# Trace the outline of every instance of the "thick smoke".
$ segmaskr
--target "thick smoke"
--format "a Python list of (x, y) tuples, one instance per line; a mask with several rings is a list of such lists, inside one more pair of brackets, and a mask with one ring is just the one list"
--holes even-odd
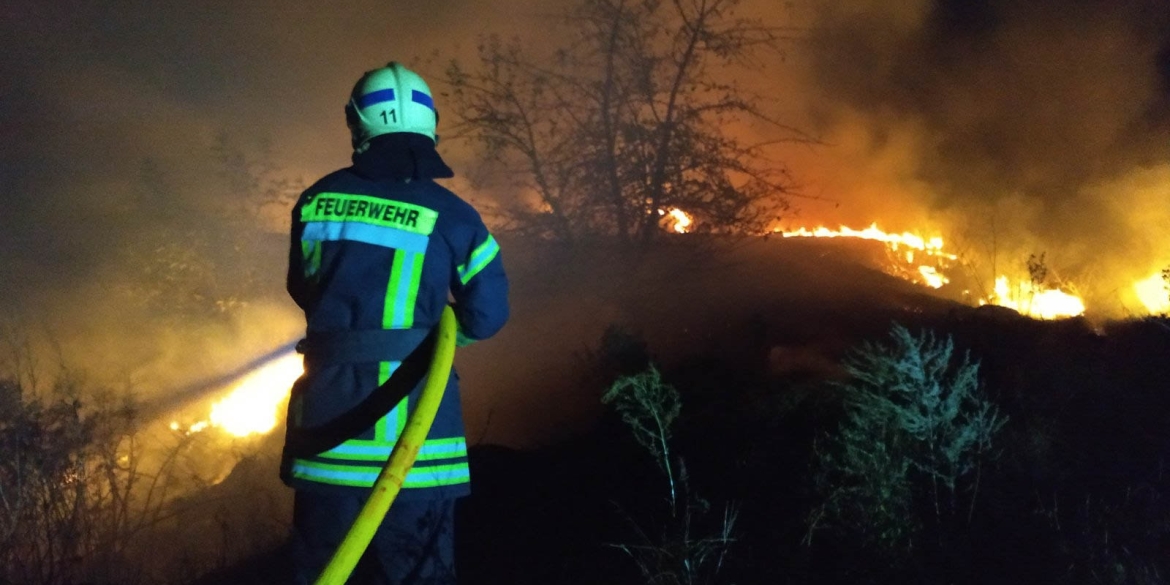
[[(299, 318), (281, 291), (280, 213), (258, 227), (254, 243), (217, 237), (233, 217), (247, 217), (239, 182), (217, 147), (243, 156), (245, 166), (269, 179), (312, 179), (347, 163), (349, 147), (340, 108), (359, 73), (393, 58), (412, 61), (434, 80), (448, 57), (472, 58), (480, 34), (519, 35), (538, 53), (556, 35), (548, 20), (569, 1), (541, 2), (348, 3), (342, 10), (306, 1), (257, 1), (208, 10), (159, 2), (42, 2), (15, 0), (0, 7), (0, 183), (4, 188), (0, 230), (0, 288), (8, 313), (47, 322), (58, 338), (77, 339), (81, 354), (142, 365), (153, 351), (182, 362), (192, 339), (232, 325), (196, 323), (166, 330), (173, 347), (161, 348), (155, 325), (126, 305), (126, 287), (148, 289), (158, 278), (144, 272), (139, 254), (154, 237), (184, 243), (188, 235), (172, 228), (179, 217), (188, 233), (213, 234), (240, 269), (254, 259), (255, 295), (271, 300), (256, 308), (281, 337)], [(842, 222), (857, 227), (876, 221), (885, 229), (938, 229), (958, 251), (973, 256), (989, 281), (991, 267), (1019, 266), (1029, 253), (1044, 251), (1059, 274), (1113, 290), (1170, 262), (1170, 140), (1170, 12), (1162, 0), (1112, 2), (1040, 0), (1030, 2), (749, 0), (750, 13), (799, 30), (783, 61), (769, 65), (763, 92), (778, 98), (780, 119), (824, 139), (824, 146), (794, 148), (783, 157), (811, 200), (796, 200), (802, 212), (795, 223)], [(454, 140), (441, 148), (465, 177), (476, 161)], [(219, 345), (235, 348), (240, 334), (224, 334)]]
[(821, 2), (803, 15), (810, 33), (793, 60), (804, 69), (802, 93), (810, 126), (828, 145), (794, 167), (808, 169), (817, 194), (842, 203), (836, 213), (853, 221), (905, 222), (899, 229), (927, 220), (988, 267), (1020, 264), (1028, 254), (1045, 251), (1052, 266), (1084, 285), (1110, 288), (1170, 263), (1170, 140), (1170, 7), (1161, 1), (1105, 2), (1044, 0), (1033, 2), (941, 2)]
[[(4, 213), (0, 213), (0, 295), (4, 300), (0, 318), (55, 341), (74, 366), (105, 370), (129, 369), (129, 377), (155, 379), (168, 370), (182, 383), (219, 364), (226, 367), (268, 350), (255, 332), (271, 331), (271, 343), (283, 343), (300, 316), (283, 292), (284, 234), (287, 229), (287, 204), (257, 208), (270, 188), (312, 180), (349, 162), (349, 143), (341, 107), (360, 72), (394, 59), (424, 63), (433, 55), (451, 56), (474, 48), (477, 33), (512, 33), (520, 3), (350, 3), (343, 9), (326, 8), (315, 2), (262, 1), (216, 8), (152, 2), (44, 2), (17, 0), (0, 6), (0, 180)], [(159, 321), (156, 309), (168, 300), (195, 305), (226, 292), (246, 294), (251, 307), (228, 318), (195, 314), (181, 320)], [(433, 58), (431, 78), (438, 77), (443, 60)]]

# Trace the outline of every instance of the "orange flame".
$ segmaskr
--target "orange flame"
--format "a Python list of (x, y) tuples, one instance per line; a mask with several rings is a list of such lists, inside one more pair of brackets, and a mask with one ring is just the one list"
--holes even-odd
[[(809, 237), (828, 238), (847, 237), (879, 241), (885, 243), (895, 251), (903, 246), (925, 252), (930, 256), (937, 256), (952, 260), (956, 260), (957, 256), (943, 252), (944, 243), (941, 237), (933, 237), (927, 238), (910, 232), (896, 233), (891, 233), (880, 230), (875, 223), (867, 228), (858, 230), (843, 226), (838, 230), (834, 230), (824, 227), (818, 227), (812, 230), (802, 228), (792, 231), (773, 230), (780, 233), (785, 237)], [(912, 251), (907, 260), (913, 262)]]
[(1133, 284), (1133, 288), (1138, 298), (1149, 312), (1151, 314), (1165, 314), (1170, 312), (1170, 284), (1159, 270), (1147, 278), (1138, 281)]
[(693, 222), (691, 217), (680, 209), (674, 208), (668, 213), (675, 219), (675, 223), (673, 227), (674, 231), (678, 233), (686, 233), (689, 231), (689, 227)]
[(885, 244), (897, 262), (914, 266), (916, 262), (916, 250), (932, 260), (934, 264), (921, 264), (910, 270), (901, 267), (892, 271), (894, 275), (937, 289), (949, 283), (949, 278), (940, 272), (946, 262), (956, 260), (957, 256), (943, 251), (944, 243), (941, 237), (933, 237), (927, 238), (911, 232), (893, 233), (882, 231), (875, 223), (867, 228), (860, 230), (842, 226), (837, 231), (822, 226), (810, 230), (803, 227), (793, 231), (773, 230), (785, 237), (840, 238), (855, 238), (881, 242)]
[(926, 284), (932, 288), (940, 288), (945, 284), (949, 283), (949, 279), (945, 276), (939, 273), (935, 267), (923, 265), (918, 267), (919, 272)]
[(693, 218), (688, 214), (678, 208), (673, 208), (668, 211), (663, 209), (658, 209), (658, 216), (669, 216), (673, 223), (669, 226), (672, 231), (682, 234), (688, 233), (693, 222)]
[(995, 291), (991, 298), (980, 303), (991, 304), (1010, 308), (1030, 317), (1048, 320), (1078, 316), (1085, 314), (1085, 306), (1082, 298), (1058, 289), (1048, 288), (1028, 282), (1022, 282), (1013, 286), (1005, 275), (996, 278)]

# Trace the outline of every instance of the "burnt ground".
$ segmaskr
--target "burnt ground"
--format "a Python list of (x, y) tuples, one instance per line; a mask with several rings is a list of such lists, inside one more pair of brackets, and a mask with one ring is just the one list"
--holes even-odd
[[(740, 514), (720, 583), (1155, 583), (1165, 578), (1170, 551), (1170, 326), (1165, 319), (1090, 322), (1082, 318), (1040, 323), (997, 308), (973, 309), (872, 269), (882, 253), (870, 245), (774, 240), (741, 242), (728, 251), (674, 244), (639, 258), (600, 249), (573, 252), (542, 248), (538, 254), (506, 256), (513, 281), (513, 320), (497, 339), (468, 349), (459, 357), (476, 492), (459, 505), (459, 560), (460, 583), (645, 583), (628, 555), (615, 545), (655, 540), (671, 523), (662, 473), (617, 417), (602, 407), (598, 397), (615, 377), (652, 359), (683, 398), (672, 445), (685, 464), (691, 491), (713, 510), (695, 517), (694, 534), (709, 534), (725, 504), (734, 503)], [(834, 430), (841, 414), (840, 359), (862, 340), (882, 341), (894, 322), (954, 339), (956, 348), (979, 361), (983, 390), (1009, 420), (995, 442), (995, 457), (982, 468), (976, 509), (960, 522), (926, 526), (909, 554), (897, 561), (844, 535), (802, 544), (810, 512), (818, 502), (811, 480), (816, 441)], [(245, 558), (204, 576), (198, 583), (271, 583), (284, 565), (279, 548), (242, 543), (232, 556)], [(277, 439), (215, 489), (222, 494), (256, 493), (255, 485), (274, 486)], [(274, 527), (288, 500), (257, 508), (243, 498), (235, 517)]]

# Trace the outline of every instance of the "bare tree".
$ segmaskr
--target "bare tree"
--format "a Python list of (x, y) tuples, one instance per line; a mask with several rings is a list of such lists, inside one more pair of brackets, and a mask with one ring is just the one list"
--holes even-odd
[[(782, 165), (767, 158), (769, 147), (779, 142), (812, 141), (807, 135), (769, 118), (758, 105), (767, 101), (743, 88), (727, 72), (757, 69), (766, 53), (776, 53), (791, 31), (736, 15), (740, 0), (584, 0), (561, 18), (565, 41), (547, 60), (534, 58), (516, 41), (505, 43), (493, 37), (481, 43), (477, 65), (470, 69), (454, 61), (447, 72), (460, 136), (475, 140), (540, 201), (538, 207), (518, 206), (507, 213), (518, 228), (571, 243), (584, 237), (609, 236), (626, 243), (649, 243), (662, 229), (662, 214), (677, 207), (693, 218), (692, 230), (719, 233), (759, 233), (788, 206), (783, 196), (792, 184)], [(757, 128), (768, 128), (768, 140), (752, 144), (728, 129), (750, 122)]]

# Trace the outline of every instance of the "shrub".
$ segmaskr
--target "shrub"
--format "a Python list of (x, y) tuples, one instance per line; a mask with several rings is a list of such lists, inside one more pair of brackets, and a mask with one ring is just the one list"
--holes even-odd
[(951, 338), (937, 339), (929, 332), (916, 336), (900, 325), (893, 326), (888, 344), (865, 343), (849, 355), (843, 365), (851, 378), (839, 385), (844, 394), (844, 416), (836, 433), (820, 441), (817, 449), (816, 490), (822, 502), (811, 514), (805, 543), (811, 544), (813, 534), (825, 529), (859, 537), (864, 544), (896, 558), (909, 552), (915, 536), (926, 521), (940, 528), (955, 521), (969, 523), (975, 508), (981, 462), (990, 451), (993, 438), (1006, 421), (979, 390), (978, 365), (965, 354), (956, 357)]
[(636, 441), (653, 457), (667, 478), (669, 517), (664, 518), (657, 531), (649, 531), (633, 523), (640, 542), (633, 544), (618, 544), (612, 545), (628, 554), (636, 563), (647, 583), (674, 585), (685, 584), (717, 583), (728, 551), (733, 541), (732, 535), (738, 511), (737, 507), (730, 504), (723, 507), (722, 516), (714, 519), (715, 529), (707, 529), (711, 506), (708, 502), (690, 489), (684, 461), (672, 453), (670, 442), (672, 427), (681, 409), (681, 400), (678, 391), (672, 386), (663, 382), (657, 368), (651, 366), (644, 372), (619, 378), (602, 397), (602, 403), (612, 404), (632, 432)]
[[(190, 473), (180, 461), (196, 437), (172, 433), (174, 442), (146, 448), (134, 395), (118, 397), (105, 395), (74, 380), (58, 381), (48, 397), (31, 399), (18, 382), (0, 379), (0, 398), (8, 407), (0, 412), (0, 536), (0, 583), (110, 583), (129, 584), (150, 581), (146, 566), (157, 559), (143, 556), (143, 549), (158, 553), (162, 545), (152, 540), (152, 530), (179, 512), (171, 505)], [(69, 396), (87, 396), (86, 402)]]

